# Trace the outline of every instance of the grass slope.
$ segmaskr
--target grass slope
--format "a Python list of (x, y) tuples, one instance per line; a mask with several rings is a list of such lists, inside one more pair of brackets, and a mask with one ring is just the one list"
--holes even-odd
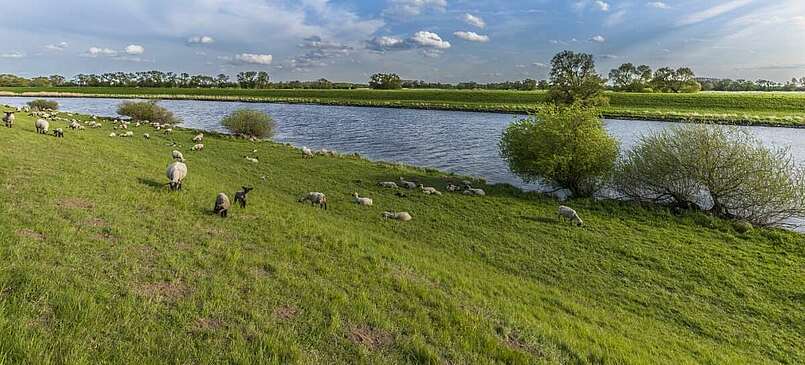
[[(446, 178), (437, 172), (347, 158), (302, 159), (298, 150), (272, 143), (253, 143), (221, 136), (207, 136), (204, 152), (190, 152), (192, 130), (142, 139), (142, 128), (130, 139), (108, 137), (111, 127), (66, 133), (66, 139), (34, 134), (33, 119), (19, 114), (16, 127), (0, 131), (0, 363), (450, 363), (454, 364), (529, 363), (805, 363), (805, 238), (779, 229), (738, 233), (729, 223), (700, 215), (676, 217), (664, 212), (605, 202), (573, 201), (588, 226), (580, 229), (556, 221), (554, 201), (499, 186), (484, 186), (490, 196), (480, 198), (451, 194), (433, 198), (413, 191), (404, 199), (374, 184), (404, 176), (443, 187)], [(164, 173), (172, 149), (170, 139), (181, 143), (190, 168), (183, 193), (167, 192)], [(210, 213), (217, 192), (232, 193), (243, 184), (255, 185), (247, 209), (233, 208), (227, 220)], [(322, 190), (331, 198), (328, 211), (295, 202), (301, 193)], [(382, 210), (410, 211), (415, 220), (405, 223), (380, 219)], [(349, 203), (353, 190), (375, 199), (376, 207), (364, 208)], [(243, 159), (256, 148), (259, 165)]]
[[(543, 92), (456, 90), (336, 90), (271, 90), (215, 89), (141, 88), (88, 87), (84, 88), (25, 88), (3, 87), (0, 91), (10, 95), (38, 95), (51, 96), (68, 95), (104, 97), (131, 97), (173, 99), (230, 100), (261, 102), (309, 103), (318, 104), (390, 107), (519, 113), (531, 111), (537, 106), (547, 101), (547, 94)], [(805, 126), (805, 93), (767, 93), (711, 92), (692, 94), (650, 94), (609, 92), (610, 106), (601, 110), (605, 117), (614, 118), (641, 119), (752, 125)]]

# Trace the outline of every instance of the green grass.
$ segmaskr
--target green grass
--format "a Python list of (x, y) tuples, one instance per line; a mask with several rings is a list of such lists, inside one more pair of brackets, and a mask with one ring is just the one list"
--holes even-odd
[[(34, 134), (33, 118), (19, 114), (15, 128), (0, 130), (0, 364), (25, 363), (450, 363), (454, 364), (601, 363), (714, 363), (805, 363), (805, 237), (791, 232), (758, 229), (742, 234), (730, 223), (699, 214), (677, 217), (664, 211), (611, 202), (573, 201), (588, 226), (579, 229), (556, 221), (556, 201), (501, 186), (483, 186), (490, 196), (481, 198), (452, 194), (432, 198), (413, 191), (404, 199), (374, 183), (404, 177), (442, 188), (452, 177), (433, 171), (347, 158), (303, 159), (299, 151), (286, 146), (207, 135), (203, 152), (189, 152), (193, 131), (179, 130), (170, 136), (134, 127), (135, 138), (111, 138), (109, 121), (103, 129), (67, 130), (65, 139)], [(174, 139), (189, 161), (184, 192), (172, 193), (163, 185)], [(226, 220), (210, 212), (217, 192), (232, 193), (245, 183), (255, 186), (246, 209), (233, 208)], [(295, 201), (307, 191), (322, 191), (329, 195), (330, 209), (325, 211)], [(403, 223), (380, 219), (382, 210), (409, 211), (415, 220)], [(374, 198), (375, 207), (365, 208), (349, 203), (352, 191)], [(255, 149), (261, 163), (253, 164), (243, 158)], [(50, 128), (67, 126), (55, 121)]]
[[(543, 92), (455, 90), (323, 90), (256, 90), (232, 89), (118, 88), (103, 87), (91, 88), (23, 88), (5, 87), (0, 89), (0, 93), (57, 96), (61, 94), (77, 94), (100, 97), (136, 97), (170, 99), (229, 100), (260, 102), (275, 102), (433, 109), (522, 113), (530, 111), (547, 101), (547, 94)], [(649, 94), (609, 92), (610, 106), (601, 110), (604, 116), (611, 118), (626, 118), (692, 122), (714, 122), (727, 124), (793, 126), (805, 126), (805, 93), (743, 93), (709, 92), (694, 94)]]

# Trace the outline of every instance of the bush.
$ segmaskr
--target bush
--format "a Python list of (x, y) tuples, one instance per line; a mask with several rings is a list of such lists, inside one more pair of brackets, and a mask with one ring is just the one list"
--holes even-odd
[(143, 101), (139, 102), (131, 101), (124, 101), (118, 106), (117, 113), (120, 115), (127, 116), (133, 119), (133, 120), (154, 122), (162, 124), (177, 124), (179, 121), (172, 112), (163, 107), (159, 106), (156, 101)]
[(272, 118), (267, 114), (258, 110), (246, 109), (239, 109), (223, 119), (221, 123), (232, 132), (250, 137), (265, 138), (271, 138), (274, 134), (276, 128), (276, 124)]
[(499, 145), (501, 155), (507, 162), (511, 171), (527, 182), (543, 181), (557, 187), (567, 189), (575, 196), (587, 196), (593, 194), (611, 171), (619, 153), (619, 143), (609, 135), (604, 128), (601, 120), (595, 110), (575, 105), (566, 108), (554, 107), (543, 107), (534, 115), (528, 118), (514, 123), (505, 130)]
[(692, 207), (702, 209), (722, 218), (735, 218), (760, 226), (783, 225), (786, 220), (805, 215), (805, 168), (796, 164), (787, 149), (771, 149), (764, 146), (747, 131), (733, 127), (694, 125), (674, 128), (645, 137), (619, 163), (614, 176), (615, 185), (625, 196), (636, 200), (670, 204), (686, 208)]
[(58, 102), (50, 100), (38, 99), (31, 101), (27, 103), (31, 110), (37, 111), (52, 110), (58, 110)]

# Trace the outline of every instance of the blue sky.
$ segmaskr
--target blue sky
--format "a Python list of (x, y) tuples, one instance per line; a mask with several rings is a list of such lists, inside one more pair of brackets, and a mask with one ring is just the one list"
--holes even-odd
[(0, 72), (28, 76), (57, 73), (70, 77), (78, 73), (153, 70), (230, 75), (245, 70), (266, 70), (277, 80), (328, 78), (332, 80), (364, 82), (374, 72), (395, 72), (406, 78), (448, 82), (509, 80), (547, 77), (548, 65), (553, 54), (565, 49), (595, 54), (601, 74), (623, 62), (664, 66), (690, 66), (699, 76), (783, 80), (805, 76), (805, 0), (524, 0), (492, 1), (470, 0), (29, 0), (25, 1), (5, 0), (2, 6), (6, 15), (0, 25)]

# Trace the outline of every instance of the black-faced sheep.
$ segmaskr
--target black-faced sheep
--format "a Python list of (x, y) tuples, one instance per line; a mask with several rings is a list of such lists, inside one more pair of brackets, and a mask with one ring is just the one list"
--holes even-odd
[(197, 144), (191, 147), (192, 152), (193, 151), (200, 151), (204, 149), (204, 145), (202, 144)]
[(302, 202), (309, 201), (313, 205), (318, 204), (320, 208), (327, 210), (327, 199), (325, 194), (317, 192), (310, 192), (297, 201)]
[(203, 133), (200, 133), (193, 137), (192, 141), (195, 143), (200, 143), (202, 142), (204, 137)]
[(560, 206), (558, 210), (559, 219), (563, 221), (568, 220), (573, 223), (574, 223), (578, 226), (583, 226), (583, 222), (579, 216), (576, 211), (571, 208), (564, 206)]
[(181, 190), (183, 181), (187, 174), (187, 168), (186, 164), (182, 162), (176, 161), (169, 165), (166, 171), (167, 178), (169, 179), (169, 186), (171, 190)]
[(247, 204), (247, 194), (254, 189), (253, 187), (249, 187), (243, 186), (241, 191), (236, 192), (234, 196), (234, 200), (237, 205), (239, 203), (241, 208), (245, 208)]
[(14, 112), (4, 112), (5, 114), (3, 118), (2, 119), (6, 127), (11, 128), (12, 128), (15, 120), (15, 116)]
[(219, 193), (216, 198), (215, 205), (213, 210), (215, 214), (219, 214), (222, 218), (226, 218), (228, 214), (228, 211), (231, 205), (229, 199), (225, 193)]
[(180, 161), (185, 161), (185, 160), (182, 153), (181, 152), (177, 150), (173, 150), (172, 153), (172, 159)]
[(62, 128), (55, 128), (53, 132), (54, 136), (58, 138), (62, 138), (64, 137), (64, 133)]

